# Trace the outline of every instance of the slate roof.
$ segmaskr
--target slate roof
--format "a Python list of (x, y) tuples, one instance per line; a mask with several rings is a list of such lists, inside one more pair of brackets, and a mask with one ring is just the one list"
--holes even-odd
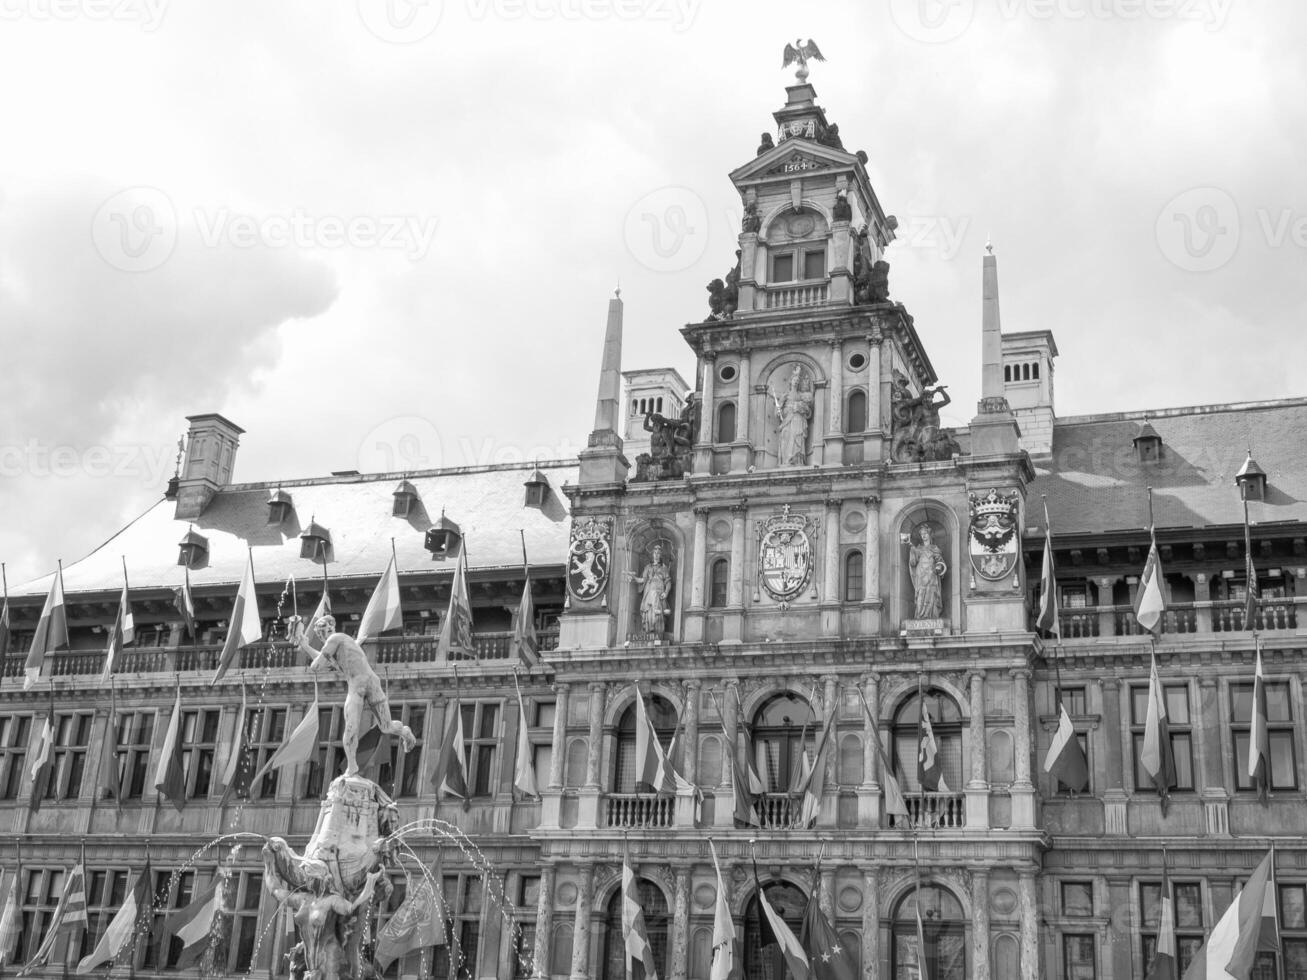
[[(1242, 525), (1243, 503), (1234, 479), (1250, 451), (1268, 474), (1265, 500), (1249, 502), (1249, 517), (1255, 525), (1307, 521), (1307, 398), (1196, 407), (1058, 419), (1054, 424), (1051, 459), (1035, 459), (1036, 479), (1030, 487), (1028, 526), (1042, 530), (1045, 524), (1039, 496), (1045, 494), (1055, 535), (1143, 530), (1148, 526), (1148, 486), (1152, 486), (1155, 521), (1157, 529)], [(1132, 443), (1145, 417), (1162, 441), (1161, 460), (1142, 464)]]
[[(434, 562), (424, 547), (424, 531), (444, 513), (459, 525), (465, 537), (469, 570), (522, 567), (522, 529), (532, 566), (563, 564), (568, 536), (568, 504), (562, 485), (578, 480), (575, 460), (397, 474), (347, 475), (311, 480), (235, 485), (219, 491), (196, 522), (174, 519), (175, 502), (164, 498), (84, 558), (64, 565), (64, 587), (69, 594), (121, 590), (124, 555), (132, 590), (178, 586), (184, 571), (178, 563), (179, 544), (191, 525), (208, 540), (208, 564), (190, 571), (192, 587), (237, 584), (250, 547), (257, 583), (284, 582), (292, 573), (298, 581), (317, 581), (322, 567), (301, 555), (300, 533), (313, 521), (330, 531), (333, 557), (327, 568), (331, 580), (378, 577), (390, 559), (393, 536), (400, 574), (452, 570), (452, 561)], [(292, 514), (281, 527), (268, 525), (270, 491), (280, 488), (294, 500)], [(551, 485), (543, 508), (526, 507), (524, 481), (537, 468)], [(394, 491), (400, 479), (407, 479), (420, 494), (408, 517), (392, 517)], [(9, 588), (11, 596), (43, 594), (49, 590), (51, 575)]]

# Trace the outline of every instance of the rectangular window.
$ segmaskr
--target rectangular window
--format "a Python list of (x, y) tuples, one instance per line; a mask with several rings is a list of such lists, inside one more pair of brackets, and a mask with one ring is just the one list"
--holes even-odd
[(55, 718), (55, 744), (52, 755), (52, 767), (51, 777), (47, 785), (45, 799), (75, 799), (80, 795), (93, 716), (89, 713), (57, 714)]
[(26, 889), (22, 892), (21, 919), (21, 930), (17, 947), (17, 962), (26, 961), (37, 951), (48, 928), (63, 889), (65, 870), (61, 868), (32, 868), (27, 871)]
[(0, 791), (0, 798), (7, 800), (17, 799), (24, 775), (24, 764), (31, 733), (32, 715), (28, 714), (14, 715), (0, 715)]
[(1061, 882), (1061, 897), (1062, 915), (1066, 917), (1089, 917), (1093, 915), (1092, 882)]
[(318, 749), (310, 763), (310, 769), (302, 799), (319, 801), (330, 781), (345, 771), (345, 761), (342, 738), (343, 728), (343, 714), (339, 707), (319, 708), (319, 738)]
[(88, 926), (84, 934), (80, 953), (82, 957), (89, 955), (103, 936), (114, 916), (127, 897), (129, 873), (127, 869), (108, 869), (92, 870), (87, 868), (87, 881)]
[(154, 710), (135, 711), (120, 711), (118, 715), (118, 753), (121, 760), (120, 781), (125, 799), (141, 799), (150, 773), (153, 737), (156, 714)]
[(499, 731), (500, 702), (463, 702), (461, 706), (465, 755), (467, 761), (469, 791), (472, 797), (488, 797), (494, 795), (497, 772), (496, 762), (501, 735)]
[(230, 920), (229, 941), (221, 954), (222, 962), (214, 964), (218, 972), (241, 974), (248, 972), (253, 964), (253, 956), (259, 936), (259, 910), (262, 893), (262, 874), (258, 872), (233, 873), (227, 884), (223, 912)]
[[(1202, 914), (1200, 883), (1171, 881), (1178, 960), (1178, 975), (1183, 974), (1205, 939)], [(1140, 904), (1143, 920), (1142, 943), (1143, 961), (1146, 967), (1152, 960), (1156, 947), (1161, 897), (1161, 881), (1140, 882)]]
[(1068, 980), (1096, 980), (1095, 953), (1095, 938), (1093, 934), (1064, 934), (1063, 939), (1063, 957), (1064, 961), (1063, 976)]
[[(251, 708), (247, 714), (247, 734), (253, 774), (257, 773), (271, 758), (283, 742), (287, 731), (288, 708), (280, 707)], [(250, 786), (250, 798), (255, 800), (275, 798), (278, 789), (280, 770), (274, 769), (264, 775), (260, 781)]]
[(1086, 693), (1084, 687), (1062, 687), (1055, 690), (1055, 698), (1060, 697), (1062, 703), (1072, 717), (1087, 715)]
[(804, 279), (813, 280), (825, 278), (826, 272), (825, 261), (826, 257), (824, 249), (807, 251), (803, 255), (804, 271)]
[(789, 282), (794, 280), (794, 253), (785, 253), (772, 256), (772, 271), (771, 282), (776, 283)]
[[(1267, 682), (1265, 685), (1269, 758), (1269, 784), (1271, 789), (1292, 790), (1297, 788), (1297, 777), (1294, 729), (1289, 684), (1285, 682)], [(1253, 707), (1253, 683), (1237, 683), (1230, 686), (1233, 744), (1236, 789), (1252, 791), (1254, 787), (1248, 771), (1248, 760), (1251, 718)]]
[(863, 557), (861, 551), (854, 551), (847, 554), (845, 560), (845, 593), (844, 598), (846, 602), (856, 602), (863, 600), (864, 590), (864, 570)]
[(172, 870), (155, 870), (154, 894), (151, 910), (152, 928), (146, 944), (142, 964), (143, 968), (158, 970), (174, 968), (184, 948), (184, 943), (180, 938), (168, 935), (164, 929), (164, 922), (170, 912), (185, 908), (196, 894), (196, 875), (194, 871), (184, 871), (179, 874), (174, 885)]
[(410, 728), (418, 743), (412, 750), (405, 751), (398, 738), (392, 738), (388, 758), (380, 767), (376, 782), (383, 787), (391, 787), (392, 798), (411, 798), (417, 796), (420, 790), (422, 746), (425, 718), (425, 704), (391, 704), (390, 709), (392, 719), (401, 721)]
[(185, 773), (187, 798), (202, 799), (207, 797), (211, 788), (220, 717), (220, 709), (183, 710), (181, 729), (183, 740), (183, 768)]
[[(1168, 718), (1170, 741), (1176, 769), (1176, 791), (1193, 791), (1194, 785), (1192, 738), (1188, 686), (1164, 684), (1163, 692)], [(1132, 686), (1132, 732), (1135, 786), (1137, 790), (1153, 790), (1153, 783), (1143, 769), (1141, 758), (1147, 713), (1148, 686)]]

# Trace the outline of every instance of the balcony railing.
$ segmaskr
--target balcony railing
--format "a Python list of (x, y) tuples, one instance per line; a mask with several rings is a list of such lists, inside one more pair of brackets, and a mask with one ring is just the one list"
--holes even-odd
[(890, 815), (889, 820), (891, 828), (902, 830), (945, 829), (960, 829), (965, 827), (965, 795), (961, 793), (904, 793), (908, 813), (907, 817)]
[(821, 282), (812, 284), (781, 287), (775, 286), (765, 287), (764, 302), (766, 309), (784, 309), (821, 304), (827, 302), (829, 291), (829, 283)]
[(755, 796), (754, 803), (762, 829), (791, 829), (800, 817), (801, 797), (775, 793), (768, 793)]
[[(435, 662), (439, 639), (435, 636), (401, 636), (379, 638), (375, 661), (380, 664), (393, 664)], [(474, 653), (471, 657), (457, 652), (450, 658), (457, 660), (495, 660), (508, 659), (514, 656), (513, 632), (489, 632), (472, 634)], [(558, 643), (558, 630), (536, 632), (539, 650), (545, 652), (556, 650)]]
[(648, 793), (609, 794), (605, 797), (606, 817), (606, 826), (612, 828), (647, 828), (672, 827), (674, 817), (675, 797)]
[[(1244, 621), (1245, 607), (1242, 601), (1226, 600), (1201, 603), (1170, 603), (1162, 615), (1161, 629), (1162, 635), (1183, 635), (1212, 632), (1237, 632), (1247, 629)], [(1107, 605), (1059, 609), (1059, 619), (1062, 640), (1094, 638), (1105, 636), (1139, 636), (1145, 633), (1138, 623), (1132, 606)], [(1293, 630), (1298, 628), (1298, 607), (1295, 598), (1264, 599), (1259, 603), (1254, 626), (1259, 631)]]
[[(1270, 599), (1259, 602), (1253, 626), (1260, 631), (1270, 631), (1297, 628), (1297, 612), (1295, 603), (1290, 599)], [(1240, 600), (1216, 602), (1212, 603), (1212, 629), (1216, 632), (1241, 631), (1247, 629), (1245, 622), (1245, 604)]]

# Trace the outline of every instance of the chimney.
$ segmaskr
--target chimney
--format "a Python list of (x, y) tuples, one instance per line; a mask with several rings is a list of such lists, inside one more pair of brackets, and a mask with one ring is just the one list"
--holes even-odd
[(972, 442), (971, 451), (973, 456), (985, 456), (1011, 454), (1019, 452), (1019, 429), (1004, 392), (1002, 342), (996, 260), (992, 244), (987, 244), (982, 263), (982, 391), (977, 413), (971, 424)]
[(240, 436), (245, 431), (221, 415), (211, 413), (187, 417), (189, 427), (184, 458), (177, 490), (175, 518), (179, 520), (195, 520), (201, 515), (215, 494), (232, 482), (235, 456)]
[(618, 432), (621, 391), (621, 360), (623, 309), (619, 288), (609, 303), (599, 383), (596, 404), (594, 428), (589, 437), (587, 448), (579, 453), (580, 463), (579, 483), (583, 485), (620, 483), (625, 481), (630, 465), (623, 453), (623, 442)]

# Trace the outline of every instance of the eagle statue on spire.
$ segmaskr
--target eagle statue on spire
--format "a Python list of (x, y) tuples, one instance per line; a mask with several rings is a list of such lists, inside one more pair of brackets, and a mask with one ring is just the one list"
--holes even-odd
[(809, 59), (820, 61), (826, 60), (813, 40), (809, 38), (806, 43), (800, 38), (796, 38), (795, 44), (786, 44), (784, 51), (783, 69), (794, 63), (798, 63), (799, 67), (796, 72), (796, 78), (801, 83), (805, 82), (809, 73), (807, 66)]

